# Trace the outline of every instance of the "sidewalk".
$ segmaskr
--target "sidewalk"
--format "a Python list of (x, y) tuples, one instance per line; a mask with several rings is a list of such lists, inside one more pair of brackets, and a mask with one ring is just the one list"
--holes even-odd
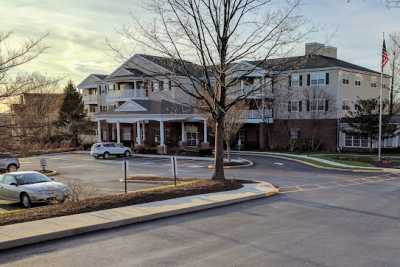
[(8, 249), (25, 245), (77, 235), (84, 233), (113, 228), (126, 225), (158, 219), (198, 211), (214, 208), (270, 196), (278, 193), (278, 189), (266, 182), (261, 182), (250, 184), (244, 184), (242, 188), (236, 190), (191, 196), (173, 199), (111, 209), (66, 216), (4, 226), (0, 226), (0, 250)]

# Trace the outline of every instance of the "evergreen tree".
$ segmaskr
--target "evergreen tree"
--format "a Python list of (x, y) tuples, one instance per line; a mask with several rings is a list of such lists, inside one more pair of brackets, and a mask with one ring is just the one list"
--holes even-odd
[(82, 97), (75, 86), (70, 80), (64, 90), (64, 100), (59, 113), (58, 126), (62, 127), (64, 131), (66, 139), (67, 137), (73, 146), (79, 146), (79, 134), (84, 133), (88, 125), (88, 121), (86, 118), (86, 113), (84, 109), (84, 105), (82, 99)]
[[(343, 121), (347, 124), (347, 128), (346, 126), (342, 131), (348, 134), (354, 134), (364, 136), (369, 139), (369, 149), (372, 150), (372, 144), (373, 140), (377, 140), (379, 133), (379, 98), (373, 98), (371, 99), (360, 99), (356, 101), (355, 106), (355, 110), (349, 110), (346, 115)], [(395, 125), (390, 123), (392, 115), (388, 115), (383, 112), (382, 116), (382, 135), (383, 139), (389, 137), (393, 136), (396, 129)], [(384, 111), (387, 105), (383, 102), (383, 111)]]

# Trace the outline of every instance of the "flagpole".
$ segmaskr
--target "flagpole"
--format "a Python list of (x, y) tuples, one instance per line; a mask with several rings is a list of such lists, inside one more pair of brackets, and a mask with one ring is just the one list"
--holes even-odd
[[(380, 66), (381, 64), (381, 76), (380, 89), (379, 108), (379, 125), (378, 150), (378, 161), (381, 161), (382, 155), (381, 151), (382, 139), (382, 106), (383, 84), (383, 69), (384, 67), (381, 61)], [(383, 42), (384, 40), (384, 31), (383, 33)], [(381, 56), (380, 59), (382, 56), (381, 54)]]

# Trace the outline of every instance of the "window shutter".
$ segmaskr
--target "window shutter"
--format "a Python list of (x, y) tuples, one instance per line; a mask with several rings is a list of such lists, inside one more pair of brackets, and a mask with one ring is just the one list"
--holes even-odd
[(288, 101), (288, 112), (291, 112), (291, 101)]
[(299, 77), (299, 86), (302, 86), (303, 84), (303, 77), (301, 74)]
[(325, 111), (328, 111), (329, 109), (329, 100), (325, 100)]
[(330, 84), (329, 83), (329, 73), (326, 73), (325, 82), (326, 80), (326, 85)]
[(310, 100), (307, 100), (306, 105), (307, 107), (306, 108), (308, 113), (310, 110)]
[(289, 86), (290, 88), (292, 84), (291, 79), (291, 75), (289, 75), (288, 80)]
[(310, 74), (307, 74), (307, 86), (310, 86)]
[(302, 101), (300, 101), (298, 102), (299, 106), (299, 112), (302, 112)]

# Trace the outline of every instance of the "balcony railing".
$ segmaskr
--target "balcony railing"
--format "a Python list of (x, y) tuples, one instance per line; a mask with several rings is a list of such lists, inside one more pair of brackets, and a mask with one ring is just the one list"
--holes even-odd
[(124, 89), (126, 90), (121, 90), (109, 91), (106, 96), (107, 100), (110, 101), (115, 101), (127, 99), (138, 98), (142, 98), (146, 97), (145, 90), (143, 89)]
[(266, 110), (264, 110), (264, 112), (261, 110), (246, 110), (242, 112), (242, 119), (247, 120), (263, 120), (268, 121), (271, 117), (272, 119), (272, 110), (270, 109)]
[(97, 104), (98, 100), (98, 95), (84, 95), (83, 94), (82, 99), (85, 104)]
[(268, 87), (264, 88), (262, 88), (262, 85), (243, 85), (241, 88), (241, 93), (244, 94), (248, 94), (248, 98), (268, 98), (272, 97), (272, 89)]

